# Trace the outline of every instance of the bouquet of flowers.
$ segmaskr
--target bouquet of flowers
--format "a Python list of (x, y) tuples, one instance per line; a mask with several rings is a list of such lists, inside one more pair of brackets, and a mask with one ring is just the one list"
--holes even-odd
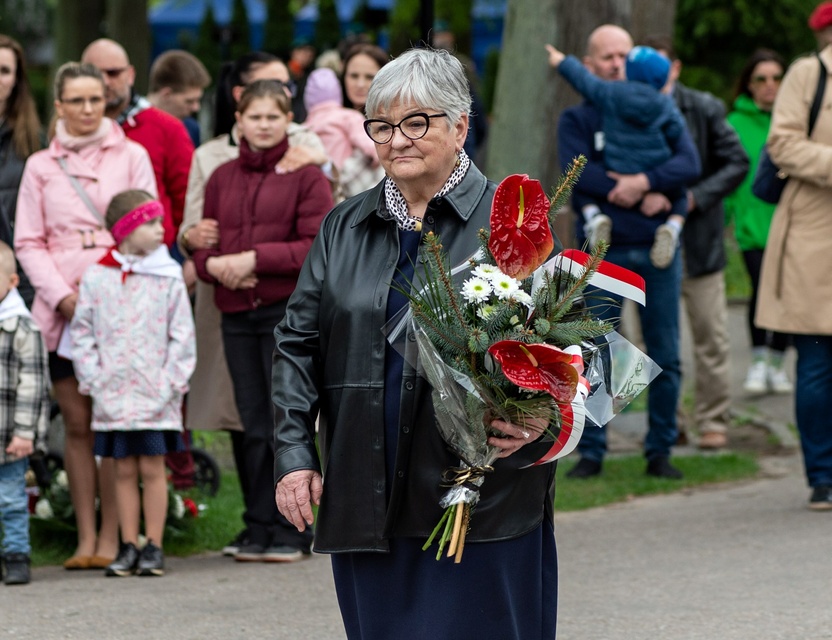
[[(395, 341), (405, 328), (415, 333), (421, 373), (431, 384), (437, 426), (448, 445), (461, 458), (460, 466), (446, 470), (442, 479), (449, 488), (439, 504), (446, 510), (423, 548), (427, 549), (438, 536), (438, 560), (447, 544), (447, 554), (460, 563), (472, 510), (479, 500), (479, 489), (501, 450), (488, 444), (488, 436), (500, 434), (490, 426), (495, 418), (518, 425), (534, 436), (551, 439), (552, 447), (542, 462), (549, 462), (570, 452), (578, 443), (585, 416), (583, 401), (590, 393), (590, 384), (584, 377), (584, 353), (598, 353), (612, 326), (594, 317), (583, 290), (603, 265), (604, 245), (589, 254), (568, 251), (546, 262), (555, 245), (550, 229), (553, 214), (567, 198), (585, 162), (581, 157), (570, 166), (550, 202), (539, 182), (524, 175), (510, 175), (498, 187), (493, 200), (489, 230), (479, 230), (481, 249), (465, 264), (451, 270), (439, 236), (428, 234), (420, 251), (425, 272), (412, 291), (405, 291), (411, 305), (388, 337)], [(609, 373), (595, 369), (602, 379), (609, 379)], [(459, 285), (460, 273), (469, 276)]]
[(77, 529), (73, 505), (71, 499), (66, 471), (61, 468), (52, 474), (48, 486), (39, 489), (34, 485), (31, 495), (34, 500), (34, 505), (31, 511), (31, 516), (52, 528), (58, 530), (73, 531)]

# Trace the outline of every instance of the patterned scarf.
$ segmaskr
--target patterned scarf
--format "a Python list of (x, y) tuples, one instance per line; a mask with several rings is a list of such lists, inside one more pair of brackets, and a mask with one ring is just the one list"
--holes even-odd
[[(385, 195), (386, 207), (396, 220), (399, 228), (408, 231), (420, 230), (421, 226), (421, 219), (410, 216), (406, 200), (391, 178), (387, 177), (385, 181)], [(460, 150), (454, 169), (442, 188), (437, 193), (434, 198), (444, 196), (456, 187), (464, 178), (470, 165), (470, 160), (464, 150)]]

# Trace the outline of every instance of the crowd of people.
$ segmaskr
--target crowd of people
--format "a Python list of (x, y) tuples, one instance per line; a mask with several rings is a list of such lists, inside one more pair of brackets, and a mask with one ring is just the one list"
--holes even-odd
[[(211, 78), (199, 60), (185, 51), (167, 51), (152, 64), (147, 97), (134, 90), (136, 75), (125, 48), (110, 39), (96, 40), (54, 76), (54, 120), (43, 128), (28, 84), (23, 48), (0, 35), (0, 347), (5, 414), (0, 418), (0, 516), (5, 584), (28, 583), (30, 547), (24, 485), (25, 462), (42, 441), (52, 397), (65, 422), (64, 460), (78, 529), (77, 550), (63, 564), (67, 570), (104, 570), (105, 576), (162, 576), (168, 476), (177, 489), (193, 484), (188, 430), (215, 429), (228, 431), (243, 501), (242, 529), (222, 552), (241, 562), (295, 562), (315, 551), (330, 553), (339, 602), (349, 638), (422, 637), (452, 637), (460, 618), (471, 635), (506, 638), (554, 638), (556, 625), (557, 568), (553, 524), (554, 464), (533, 465), (546, 451), (522, 427), (495, 419), (490, 443), (503, 451), (482, 493), (464, 565), (452, 571), (420, 550), (440, 512), (437, 477), (454, 462), (435, 427), (429, 388), (381, 331), (408, 301), (402, 289), (419, 267), (417, 250), (425, 233), (439, 232), (452, 263), (460, 263), (478, 247), (477, 230), (487, 225), (495, 185), (478, 170), (470, 131), (481, 145), (486, 127), (463, 60), (444, 49), (412, 49), (394, 59), (374, 44), (358, 43), (342, 54), (298, 52), (288, 63), (266, 52), (252, 52), (224, 65), (215, 83), (214, 137), (206, 140), (195, 117)], [(608, 245), (606, 260), (642, 275), (648, 295), (639, 316), (647, 353), (662, 369), (649, 390), (646, 474), (662, 478), (682, 478), (670, 455), (680, 436), (680, 300), (688, 316), (694, 346), (695, 400), (692, 418), (703, 450), (729, 446), (730, 364), (724, 275), (726, 218), (732, 222), (753, 287), (748, 319), (753, 358), (744, 386), (748, 394), (793, 392), (782, 358), (790, 343), (797, 347), (797, 416), (813, 509), (832, 509), (832, 435), (824, 421), (832, 395), (832, 339), (825, 309), (826, 219), (832, 122), (822, 111), (810, 136), (805, 125), (819, 75), (832, 68), (832, 3), (824, 2), (809, 18), (821, 52), (788, 65), (776, 52), (761, 48), (750, 57), (738, 80), (730, 114), (716, 97), (680, 84), (681, 63), (669, 38), (652, 37), (635, 47), (629, 32), (606, 24), (592, 31), (582, 61), (547, 45), (549, 63), (586, 98), (560, 115), (557, 140), (561, 166), (582, 154), (589, 161), (573, 192), (578, 244)], [(779, 204), (766, 204), (751, 192), (755, 167), (766, 142), (772, 158), (790, 177)], [(606, 429), (586, 428), (568, 478), (580, 480), (603, 474)], [(601, 314), (616, 323), (621, 300)], [(465, 597), (469, 584), (478, 584), (479, 598)]]

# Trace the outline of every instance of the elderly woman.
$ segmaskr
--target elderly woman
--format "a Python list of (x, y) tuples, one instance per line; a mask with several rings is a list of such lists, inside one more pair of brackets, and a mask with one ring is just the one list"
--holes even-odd
[[(312, 503), (319, 505), (314, 550), (330, 554), (342, 616), (349, 639), (480, 637), (529, 640), (555, 637), (557, 584), (553, 513), (554, 465), (523, 468), (544, 454), (547, 445), (525, 438), (521, 427), (498, 421), (491, 423), (504, 437), (488, 439), (503, 452), (484, 486), (460, 566), (420, 549), (440, 517), (441, 471), (460, 462), (445, 445), (435, 425), (429, 386), (387, 341), (381, 327), (408, 302), (398, 289), (413, 278), (419, 244), (426, 233), (439, 233), (452, 264), (459, 264), (478, 250), (477, 230), (487, 226), (495, 185), (487, 180), (462, 151), (469, 123), (470, 93), (462, 65), (446, 51), (410, 50), (380, 70), (368, 95), (366, 131), (373, 140), (387, 177), (375, 187), (342, 203), (327, 216), (308, 256), (283, 321), (277, 328), (272, 390), (276, 409), (275, 495), (280, 511), (300, 529), (313, 525)], [(315, 420), (320, 410), (320, 458), (316, 449)]]
[[(789, 177), (773, 217), (763, 258), (755, 321), (763, 329), (792, 334), (797, 353), (795, 411), (808, 483), (812, 489), (808, 506), (815, 510), (832, 510), (832, 429), (829, 418), (832, 413), (832, 280), (828, 277), (832, 267), (830, 240), (832, 236), (832, 218), (829, 213), (832, 196), (832, 116), (828, 108), (821, 108), (811, 135), (807, 132), (810, 110), (818, 85), (819, 73), (827, 74), (824, 106), (829, 102), (832, 66), (832, 45), (826, 45), (818, 55), (801, 58), (793, 63), (784, 77), (774, 105), (768, 143), (770, 157)], [(809, 21), (821, 44), (832, 28), (832, 3), (826, 2), (818, 6)]]

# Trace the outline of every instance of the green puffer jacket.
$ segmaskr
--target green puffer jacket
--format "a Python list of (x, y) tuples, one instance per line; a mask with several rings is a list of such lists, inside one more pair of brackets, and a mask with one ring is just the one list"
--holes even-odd
[(747, 176), (734, 193), (725, 199), (726, 222), (733, 222), (736, 236), (740, 249), (745, 251), (765, 248), (769, 229), (776, 205), (766, 203), (752, 194), (751, 188), (762, 148), (765, 144), (771, 121), (771, 113), (760, 110), (750, 97), (744, 94), (737, 98), (727, 119), (737, 132), (750, 160), (750, 169)]

